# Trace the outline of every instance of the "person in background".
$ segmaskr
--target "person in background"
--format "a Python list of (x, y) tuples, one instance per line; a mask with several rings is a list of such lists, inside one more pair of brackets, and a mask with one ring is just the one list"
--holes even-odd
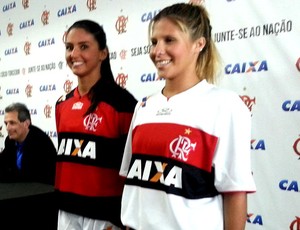
[(13, 103), (8, 106), (5, 109), (4, 121), (8, 135), (5, 140), (4, 148), (0, 155), (0, 179), (4, 182), (36, 182), (54, 185), (56, 156), (56, 149), (53, 142), (47, 134), (39, 128), (33, 125), (32, 125), (30, 113), (25, 104), (21, 103)]
[(158, 76), (166, 80), (162, 91), (143, 99), (141, 103), (137, 104), (125, 149), (120, 174), (126, 178), (122, 200), (121, 215), (122, 223), (130, 229), (165, 230), (181, 229), (230, 230), (240, 230), (245, 228), (247, 213), (247, 193), (257, 191), (252, 175), (250, 160), (251, 118), (250, 112), (238, 95), (231, 91), (216, 86), (220, 58), (211, 36), (212, 29), (207, 11), (202, 5), (179, 3), (163, 8), (150, 22), (149, 29), (151, 44), (150, 57), (158, 72)]
[(118, 175), (126, 140), (134, 109), (137, 101), (128, 91), (116, 84), (110, 65), (109, 56), (109, 51), (107, 46), (106, 35), (102, 27), (96, 22), (88, 20), (80, 20), (71, 25), (65, 35), (65, 56), (68, 66), (77, 77), (78, 81), (78, 86), (66, 95), (58, 99), (56, 106), (56, 122), (58, 137), (58, 151), (55, 189), (57, 193), (59, 210), (58, 225), (59, 230), (73, 229), (77, 230), (84, 229), (94, 230), (105, 229), (121, 229), (125, 226), (121, 225), (120, 216), (121, 197), (124, 184), (124, 179)]

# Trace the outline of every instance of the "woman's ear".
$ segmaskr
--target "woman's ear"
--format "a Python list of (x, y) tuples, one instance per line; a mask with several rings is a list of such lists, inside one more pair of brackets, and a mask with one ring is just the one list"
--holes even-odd
[(201, 37), (195, 41), (196, 47), (196, 49), (195, 49), (197, 53), (200, 53), (205, 46), (206, 44), (206, 39), (203, 37)]
[(101, 61), (105, 60), (108, 54), (108, 49), (106, 48), (102, 50), (99, 50), (99, 60)]

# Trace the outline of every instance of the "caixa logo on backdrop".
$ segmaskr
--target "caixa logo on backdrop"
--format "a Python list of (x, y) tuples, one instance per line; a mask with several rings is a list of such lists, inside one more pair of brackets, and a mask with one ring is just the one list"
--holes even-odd
[(253, 139), (251, 141), (251, 150), (261, 150), (265, 151), (266, 149), (265, 141), (262, 139), (259, 140)]
[(143, 22), (147, 22), (153, 19), (160, 11), (161, 10), (154, 10), (154, 11), (143, 13), (141, 17), (141, 21)]
[(231, 64), (227, 64), (225, 67), (225, 74), (230, 75), (235, 74), (250, 73), (257, 72), (268, 71), (268, 64), (266, 60), (262, 60), (264, 61), (251, 61), (239, 63)]
[(142, 74), (140, 79), (142, 80), (140, 81), (144, 83), (148, 82), (152, 82), (156, 81), (163, 80), (165, 79), (159, 77), (156, 72), (152, 72), (154, 73), (146, 73)]
[(35, 24), (34, 19), (27, 19), (27, 20), (20, 22), (19, 27), (20, 30), (26, 29), (30, 27), (33, 27)]
[(282, 107), (283, 111), (289, 112), (293, 112), (300, 111), (300, 100), (287, 100), (283, 102)]
[(16, 8), (16, 2), (13, 2), (9, 3), (3, 6), (2, 11), (5, 12), (9, 10), (11, 10), (15, 8)]
[(44, 132), (51, 138), (57, 138), (57, 132), (52, 130), (48, 130)]
[[(37, 115), (37, 109), (35, 108), (29, 108), (29, 112), (31, 116), (33, 116)], [(2, 117), (5, 113), (5, 110), (3, 109), (0, 110), (0, 114)], [(1, 131), (1, 126), (0, 128), (0, 133)]]
[(19, 94), (19, 88), (8, 88), (10, 89), (6, 89), (6, 95), (15, 95)]
[(54, 84), (49, 84), (45, 85), (40, 85), (39, 88), (40, 92), (43, 92), (56, 91), (56, 85)]
[(279, 182), (279, 187), (281, 190), (295, 192), (299, 192), (299, 188), (298, 184), (299, 184), (297, 180), (292, 180), (284, 179)]
[(17, 54), (18, 52), (18, 48), (16, 47), (10, 47), (12, 48), (5, 49), (4, 54), (5, 56)]
[(74, 5), (67, 6), (58, 10), (57, 12), (57, 16), (58, 18), (61, 17), (72, 14), (77, 12), (77, 8), (76, 4), (72, 4)]
[(263, 223), (263, 219), (261, 215), (254, 214), (252, 213), (248, 213), (247, 216), (247, 223), (249, 223), (255, 225), (261, 225), (262, 227)]

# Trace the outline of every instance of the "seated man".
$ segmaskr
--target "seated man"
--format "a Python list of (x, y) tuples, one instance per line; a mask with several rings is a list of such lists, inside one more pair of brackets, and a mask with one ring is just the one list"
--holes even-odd
[(31, 124), (30, 113), (25, 104), (19, 103), (14, 103), (5, 108), (4, 122), (7, 130), (8, 135), (5, 140), (5, 145), (3, 150), (0, 154), (0, 181), (5, 182), (14, 182), (18, 181), (23, 182), (36, 182), (54, 185), (55, 171), (56, 149), (50, 137), (43, 131), (37, 127)]

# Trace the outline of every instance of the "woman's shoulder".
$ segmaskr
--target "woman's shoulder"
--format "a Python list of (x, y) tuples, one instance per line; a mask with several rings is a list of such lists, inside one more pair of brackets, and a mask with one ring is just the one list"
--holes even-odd
[(212, 86), (210, 91), (211, 95), (212, 95), (223, 101), (230, 100), (234, 100), (238, 98), (240, 98), (237, 92), (234, 91), (230, 89), (219, 86), (214, 86), (216, 85)]
[(62, 95), (57, 99), (56, 104), (56, 105), (60, 104), (60, 103), (65, 101), (73, 96), (76, 88), (75, 88), (69, 92)]
[(117, 85), (117, 86), (112, 87), (110, 90), (107, 89), (104, 101), (107, 103), (108, 103), (114, 107), (119, 111), (128, 112), (132, 112), (134, 109), (137, 102), (137, 101), (133, 94), (129, 91), (128, 90)]

